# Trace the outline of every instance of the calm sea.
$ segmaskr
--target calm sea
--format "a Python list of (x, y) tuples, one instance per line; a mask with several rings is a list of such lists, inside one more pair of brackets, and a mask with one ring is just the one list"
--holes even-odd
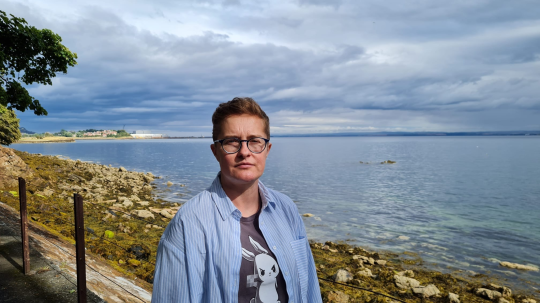
[[(268, 186), (289, 195), (296, 203), (301, 213), (311, 213), (315, 216), (304, 220), (310, 240), (346, 240), (354, 244), (378, 250), (418, 252), (431, 267), (446, 272), (458, 270), (498, 274), (523, 287), (535, 287), (518, 281), (524, 279), (540, 283), (540, 273), (508, 270), (499, 266), (497, 260), (540, 265), (540, 137), (337, 137), (311, 138), (272, 138), (273, 145), (262, 180)], [(220, 169), (210, 150), (211, 139), (184, 139), (179, 140), (79, 141), (75, 143), (38, 144), (13, 144), (14, 149), (49, 155), (62, 155), (69, 158), (124, 167), (130, 170), (149, 172), (164, 178), (156, 181), (161, 195), (172, 201), (185, 201), (210, 185)], [(394, 160), (396, 164), (379, 164), (385, 160)], [(164, 186), (167, 181), (175, 183), (172, 187)]]

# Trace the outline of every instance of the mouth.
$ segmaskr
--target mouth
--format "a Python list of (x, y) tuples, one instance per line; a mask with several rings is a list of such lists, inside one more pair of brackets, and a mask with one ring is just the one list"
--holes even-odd
[(245, 162), (241, 162), (243, 163), (240, 163), (234, 166), (237, 168), (249, 168), (255, 165), (253, 165), (253, 164)]

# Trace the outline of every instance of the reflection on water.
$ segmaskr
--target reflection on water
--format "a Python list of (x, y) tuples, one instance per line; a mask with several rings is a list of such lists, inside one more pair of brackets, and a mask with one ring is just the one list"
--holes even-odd
[[(289, 195), (296, 203), (301, 213), (310, 212), (316, 216), (304, 220), (310, 238), (317, 240), (346, 240), (352, 243), (377, 249), (420, 252), (425, 259), (438, 263), (441, 270), (448, 270), (446, 266), (480, 273), (488, 270), (508, 272), (493, 261), (499, 260), (540, 265), (540, 180), (540, 137), (337, 137), (333, 138), (272, 138), (273, 145), (262, 181), (268, 186)], [(14, 148), (35, 153), (66, 156), (72, 158), (124, 167), (131, 170), (148, 171), (165, 178), (156, 181), (162, 194), (169, 200), (182, 202), (208, 187), (220, 169), (210, 150), (211, 139), (187, 140), (88, 141), (60, 144), (14, 144)], [(540, 273), (518, 272), (519, 277), (540, 282)], [(394, 160), (397, 164), (379, 164), (385, 160)], [(170, 187), (164, 185), (168, 180), (176, 184)]]

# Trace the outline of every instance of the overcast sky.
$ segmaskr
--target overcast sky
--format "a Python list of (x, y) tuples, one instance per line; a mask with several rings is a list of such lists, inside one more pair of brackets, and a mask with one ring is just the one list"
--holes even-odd
[(16, 1), (0, 0), (0, 9), (23, 18), (38, 28), (48, 28), (59, 34), (68, 48), (79, 55), (78, 65), (53, 80), (53, 86), (33, 86), (28, 89), (50, 113), (47, 117), (39, 117), (27, 112), (18, 114), (24, 127), (37, 132), (93, 128), (134, 130), (146, 129), (171, 135), (211, 135), (211, 114), (217, 105), (238, 96), (250, 96), (260, 103), (271, 119), (271, 130), (273, 134), (295, 133), (379, 131), (473, 131), (496, 130), (540, 130), (540, 6), (537, 0), (465, 0), (445, 1), (423, 0), (351, 0), (332, 1), (322, 0), (199, 0), (183, 1), (161, 0), (148, 1), (126, 0), (26, 0)]

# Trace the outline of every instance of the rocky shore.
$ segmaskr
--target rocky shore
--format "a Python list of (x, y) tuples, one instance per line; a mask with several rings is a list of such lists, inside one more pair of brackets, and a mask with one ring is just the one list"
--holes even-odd
[[(157, 177), (149, 173), (132, 172), (125, 169), (49, 156), (36, 155), (0, 147), (0, 200), (16, 209), (19, 207), (17, 177), (24, 177), (27, 182), (29, 219), (69, 242), (74, 242), (73, 211), (73, 193), (80, 193), (84, 199), (87, 252), (101, 258), (111, 266), (134, 279), (139, 278), (152, 284), (157, 245), (164, 228), (182, 206), (159, 199), (155, 192)], [(426, 269), (419, 257), (410, 253), (399, 254), (375, 252), (341, 243), (312, 243), (311, 245), (319, 277), (324, 302), (416, 302), (494, 302), (537, 303), (540, 293), (527, 293), (507, 287), (504, 282), (485, 275), (446, 274)], [(388, 296), (377, 295), (357, 288), (370, 289)], [(525, 270), (518, 267), (514, 270)]]

